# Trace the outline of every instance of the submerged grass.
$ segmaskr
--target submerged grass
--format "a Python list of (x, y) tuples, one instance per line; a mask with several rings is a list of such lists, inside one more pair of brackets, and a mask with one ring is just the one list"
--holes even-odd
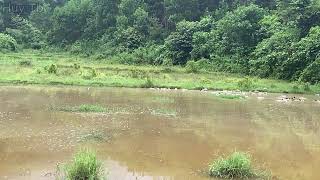
[(155, 109), (151, 111), (152, 116), (153, 115), (160, 116), (172, 116), (176, 117), (177, 115), (177, 111), (176, 111), (173, 109)]
[(102, 164), (97, 158), (95, 152), (92, 151), (87, 149), (83, 149), (74, 155), (73, 160), (73, 161), (69, 163), (62, 167), (58, 167), (58, 175), (57, 179), (62, 180), (62, 179), (67, 180), (100, 180), (104, 179), (103, 176), (103, 171)]
[(252, 166), (251, 158), (249, 154), (241, 152), (235, 152), (229, 156), (225, 158), (220, 158), (216, 160), (210, 165), (209, 170), (209, 176), (214, 177), (226, 179), (246, 179), (253, 178), (264, 179), (268, 179), (268, 176), (261, 172), (257, 172)]
[(83, 105), (73, 107), (69, 106), (61, 107), (57, 108), (57, 110), (67, 112), (93, 112), (100, 113), (107, 112), (107, 109), (106, 108), (99, 105), (85, 104), (81, 104)]
[(220, 95), (215, 95), (218, 97), (223, 99), (236, 100), (245, 99), (245, 96), (240, 95), (226, 94), (222, 94)]
[(104, 133), (106, 132), (100, 131), (92, 131), (92, 132), (85, 134), (80, 137), (79, 138), (78, 142), (82, 143), (91, 142), (95, 142), (99, 143), (106, 142), (111, 141), (109, 140), (113, 137), (109, 134)]
[(5, 84), (24, 84), (61, 85), (96, 86), (112, 87), (151, 88), (171, 88), (195, 90), (201, 89), (216, 90), (235, 90), (273, 92), (300, 93), (320, 93), (320, 85), (297, 85), (293, 82), (269, 79), (262, 79), (251, 77), (247, 77), (235, 74), (220, 73), (214, 72), (200, 72), (190, 74), (186, 72), (185, 68), (179, 67), (148, 66), (144, 65), (138, 66), (133, 66), (117, 64), (110, 64), (109, 61), (98, 61), (93, 59), (75, 56), (65, 53), (44, 53), (36, 51), (26, 51), (19, 53), (0, 53), (0, 83)]

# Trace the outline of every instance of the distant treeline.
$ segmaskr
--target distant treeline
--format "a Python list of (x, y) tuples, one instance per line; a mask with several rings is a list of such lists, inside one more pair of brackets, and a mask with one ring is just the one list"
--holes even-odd
[[(54, 0), (5, 0), (0, 3), (2, 7), (0, 14), (0, 50), (17, 50), (25, 48), (66, 50), (75, 53), (95, 57), (102, 60), (115, 60), (121, 63), (132, 64), (177, 65), (183, 65), (191, 63), (208, 70), (238, 73), (289, 80), (298, 80), (314, 84), (320, 82), (320, 0), (314, 0)], [(8, 3), (16, 7), (28, 5), (33, 8), (14, 12), (8, 8)]]

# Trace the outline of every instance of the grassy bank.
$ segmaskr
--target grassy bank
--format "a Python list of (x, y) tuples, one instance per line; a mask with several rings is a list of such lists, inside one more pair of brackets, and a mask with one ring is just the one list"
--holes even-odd
[(185, 68), (179, 67), (147, 66), (134, 66), (114, 64), (110, 61), (101, 61), (90, 58), (75, 56), (63, 53), (42, 53), (38, 51), (26, 51), (22, 53), (0, 53), (0, 83), (5, 84), (31, 84), (54, 85), (100, 86), (111, 87), (149, 88), (155, 87), (160, 88), (173, 88), (195, 90), (207, 89), (210, 90), (232, 90), (255, 91), (290, 93), (320, 93), (320, 85), (312, 85), (269, 79), (261, 79), (253, 77), (246, 77), (239, 75), (216, 72), (207, 72), (189, 73)]

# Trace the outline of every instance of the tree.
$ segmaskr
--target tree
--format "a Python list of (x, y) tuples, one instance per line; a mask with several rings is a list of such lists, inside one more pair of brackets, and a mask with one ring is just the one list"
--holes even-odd
[(92, 10), (94, 14), (94, 24), (96, 33), (101, 34), (103, 34), (105, 30), (106, 29), (115, 27), (116, 25), (117, 18), (116, 18), (119, 12), (118, 3), (119, 5), (120, 0), (93, 0), (92, 5)]
[(52, 22), (51, 18), (53, 13), (53, 11), (50, 6), (49, 4), (44, 4), (39, 7), (39, 10), (35, 11), (32, 12), (29, 17), (30, 22), (36, 27), (43, 32), (48, 32), (52, 27)]
[(194, 22), (184, 21), (177, 23), (177, 31), (170, 34), (170, 35), (165, 41), (165, 45), (168, 57), (171, 59), (174, 65), (184, 65), (189, 60), (191, 56), (191, 52), (193, 48), (192, 45), (193, 35), (197, 30), (197, 24)]
[(264, 78), (271, 77), (279, 78), (283, 76), (283, 71), (282, 67), (284, 62), (291, 58), (292, 54), (292, 44), (298, 41), (298, 34), (292, 29), (286, 29), (288, 30), (283, 30), (275, 32), (272, 36), (264, 40), (258, 44), (256, 48), (252, 54), (252, 59), (250, 62), (251, 74), (259, 76)]
[(223, 18), (216, 23), (216, 28), (212, 31), (213, 41), (212, 53), (217, 54), (223, 56), (229, 56), (235, 54), (245, 57), (249, 55), (253, 50), (258, 43), (262, 40), (263, 36), (258, 32), (261, 28), (259, 21), (265, 16), (265, 11), (261, 8), (255, 5), (250, 5), (248, 6), (241, 6), (232, 12), (228, 12)]
[(300, 41), (294, 44), (293, 45), (293, 50), (292, 57), (283, 63), (282, 68), (283, 75), (279, 78), (286, 79), (298, 79), (305, 68), (309, 66), (311, 64), (319, 57), (320, 57), (320, 26), (317, 26), (312, 28), (306, 37), (301, 39)]
[(45, 44), (44, 41), (44, 37), (40, 30), (39, 30), (35, 27), (27, 20), (19, 16), (15, 16), (14, 18), (13, 16), (11, 21), (12, 23), (10, 27), (6, 28), (6, 33), (7, 33), (12, 36), (16, 40), (18, 44), (22, 44), (24, 47), (29, 48), (40, 49)]
[(304, 70), (301, 75), (299, 79), (299, 80), (304, 82), (308, 82), (312, 84), (315, 84), (320, 83), (320, 59), (318, 58), (317, 60), (312, 63), (305, 69)]
[(90, 0), (69, 0), (64, 6), (55, 8), (52, 19), (53, 21), (53, 28), (50, 34), (52, 38), (50, 38), (53, 43), (72, 43), (79, 39), (92, 37), (95, 33), (87, 30), (88, 26), (88, 22), (93, 18), (93, 12), (91, 11)]

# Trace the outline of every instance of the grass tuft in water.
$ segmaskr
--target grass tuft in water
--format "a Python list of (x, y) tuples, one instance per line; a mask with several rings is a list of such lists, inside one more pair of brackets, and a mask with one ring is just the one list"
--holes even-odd
[(82, 142), (80, 143), (87, 142), (95, 142), (99, 143), (102, 142), (106, 142), (110, 141), (112, 137), (111, 135), (106, 133), (102, 131), (93, 131), (87, 134), (85, 134), (79, 138), (78, 142)]
[(177, 115), (177, 111), (176, 111), (172, 109), (155, 109), (151, 111), (152, 116), (153, 115), (160, 116), (172, 116), (176, 117)]
[(100, 113), (107, 112), (107, 109), (99, 105), (83, 104), (82, 105), (74, 107), (66, 106), (67, 107), (62, 107), (58, 108), (58, 110), (68, 112), (93, 112)]
[(240, 152), (234, 152), (233, 154), (228, 157), (215, 160), (210, 166), (209, 169), (209, 174), (211, 177), (215, 177), (227, 179), (246, 179), (254, 177), (257, 177), (257, 175), (254, 171), (252, 167), (251, 160), (250, 156), (248, 154)]
[(64, 166), (63, 171), (64, 174), (62, 179), (71, 180), (100, 180), (104, 179), (103, 177), (103, 173), (102, 164), (97, 158), (95, 152), (92, 151), (87, 149), (84, 149), (75, 154), (72, 162), (69, 163)]
[(241, 95), (226, 94), (222, 94), (220, 95), (215, 95), (218, 97), (223, 99), (236, 100), (245, 99), (245, 97)]

